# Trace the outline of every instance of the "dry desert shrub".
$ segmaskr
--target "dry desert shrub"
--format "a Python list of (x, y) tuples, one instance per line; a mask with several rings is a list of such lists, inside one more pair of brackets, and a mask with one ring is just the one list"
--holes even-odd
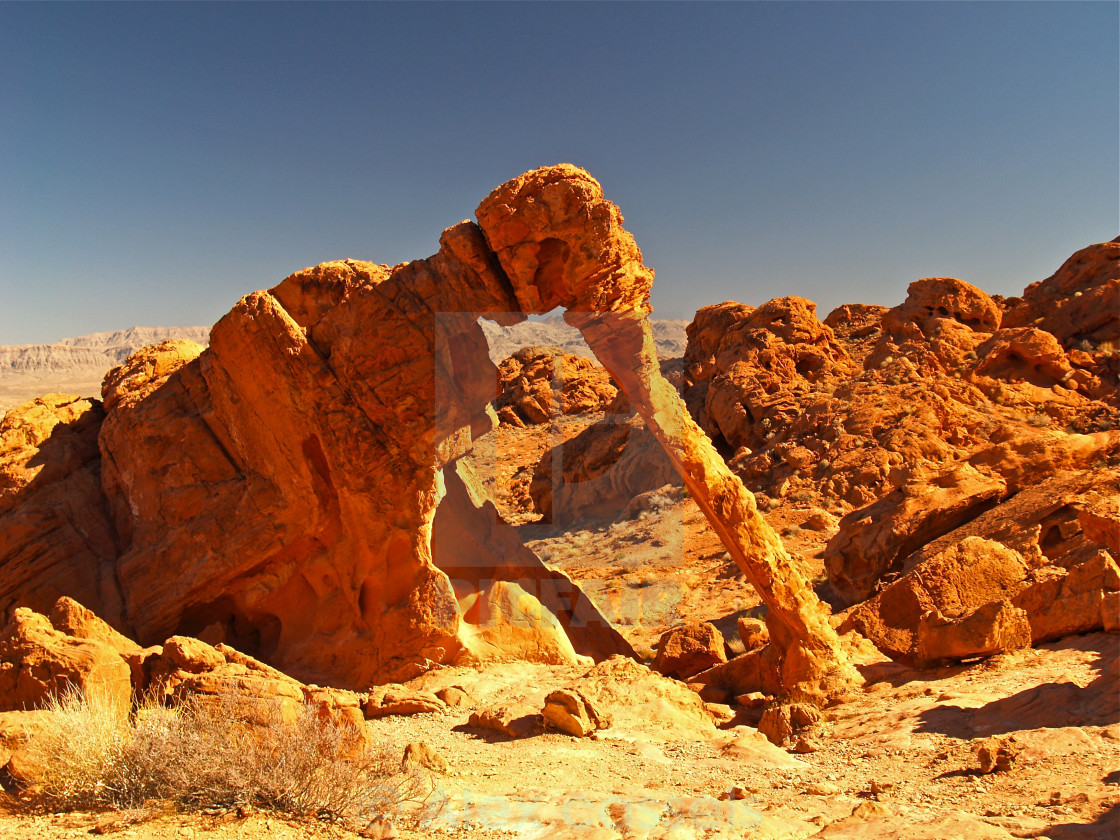
[(357, 729), (323, 714), (317, 704), (288, 704), (231, 693), (193, 696), (174, 708), (148, 698), (130, 713), (96, 697), (70, 692), (52, 701), (47, 708), (52, 723), (28, 745), (29, 758), (39, 770), (32, 791), (37, 802), (51, 809), (138, 808), (153, 800), (166, 802), (186, 811), (247, 806), (300, 815), (364, 821), (400, 817), (407, 805), (414, 814), (423, 805), (428, 789), (423, 775), (417, 770), (402, 770), (400, 753), (385, 745), (371, 745)]

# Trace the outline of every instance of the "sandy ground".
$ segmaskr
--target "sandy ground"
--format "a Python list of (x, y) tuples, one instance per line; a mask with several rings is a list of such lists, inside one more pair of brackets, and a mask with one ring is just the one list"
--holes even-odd
[[(402, 838), (505, 836), (523, 838), (843, 837), (852, 825), (868, 837), (1046, 837), (1056, 840), (1120, 837), (1120, 687), (1117, 672), (1120, 637), (1099, 632), (966, 666), (919, 673), (882, 661), (861, 666), (871, 683), (863, 694), (831, 710), (813, 738), (819, 750), (798, 756), (765, 743), (751, 727), (733, 719), (707, 735), (673, 726), (617, 726), (584, 740), (549, 731), (516, 740), (468, 726), (470, 707), (450, 708), (438, 713), (370, 721), (375, 737), (395, 744), (424, 740), (449, 762), (450, 772), (431, 778), (443, 810), (422, 827), (398, 826)], [(160, 817), (129, 825), (125, 814), (0, 816), (0, 838), (79, 838), (103, 826), (120, 837), (354, 837), (331, 823), (286, 820), (263, 814)], [(423, 680), (424, 686), (461, 685), (474, 697), (474, 707), (518, 699), (539, 708), (545, 694), (582, 671), (513, 662), (489, 664), (483, 669), (449, 668)], [(981, 774), (975, 749), (991, 735), (1010, 743), (1018, 753), (1009, 771)]]

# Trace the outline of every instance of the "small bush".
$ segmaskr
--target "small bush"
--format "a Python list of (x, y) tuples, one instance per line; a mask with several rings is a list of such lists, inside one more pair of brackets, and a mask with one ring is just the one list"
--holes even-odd
[(317, 704), (287, 704), (229, 693), (216, 696), (196, 695), (173, 709), (147, 699), (131, 714), (111, 704), (70, 692), (52, 701), (46, 708), (51, 722), (28, 746), (29, 756), (43, 772), (35, 779), (38, 803), (56, 810), (139, 807), (151, 800), (164, 800), (186, 811), (246, 805), (295, 815), (361, 819), (397, 816), (405, 803), (422, 801), (425, 781), (418, 773), (401, 771), (401, 756), (384, 745), (371, 746), (362, 731), (325, 715)]

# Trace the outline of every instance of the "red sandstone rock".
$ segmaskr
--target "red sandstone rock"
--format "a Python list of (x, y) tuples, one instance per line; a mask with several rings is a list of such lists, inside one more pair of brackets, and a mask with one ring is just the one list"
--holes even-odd
[(769, 634), (763, 621), (756, 619), (740, 616), (737, 620), (737, 630), (747, 652), (764, 647), (769, 641)]
[(493, 731), (514, 738), (522, 738), (539, 732), (543, 727), (543, 718), (532, 709), (522, 704), (514, 703), (495, 706), (472, 713), (469, 719), (469, 726)]
[(597, 709), (593, 703), (579, 691), (567, 689), (560, 689), (547, 694), (541, 715), (547, 724), (574, 737), (585, 737), (600, 729), (608, 728), (611, 724), (609, 716)]
[(395, 685), (373, 688), (362, 707), (367, 719), (398, 715), (408, 715), (428, 713), (439, 711), (446, 707), (445, 703), (430, 692), (419, 691)]
[(975, 657), (986, 657), (1002, 652), (1031, 647), (1031, 626), (1026, 613), (1008, 601), (996, 601), (983, 605), (969, 614), (950, 620), (935, 609), (922, 615), (918, 628), (918, 659), (925, 664), (944, 660), (960, 660)]
[(884, 574), (898, 569), (903, 559), (926, 543), (950, 531), (996, 504), (1006, 491), (1006, 483), (999, 479), (986, 476), (967, 464), (960, 464), (938, 475), (930, 476), (919, 472), (908, 482), (870, 506), (847, 515), (840, 523), (840, 529), (826, 546), (824, 558), (830, 580), (840, 595), (849, 603), (857, 602), (870, 596)]
[[(947, 622), (962, 619), (991, 604), (1009, 600), (1024, 588), (1031, 567), (1021, 554), (1000, 543), (978, 537), (967, 537), (926, 560), (912, 571), (886, 587), (874, 597), (848, 611), (839, 629), (842, 634), (855, 629), (873, 642), (878, 649), (895, 659), (903, 661), (915, 661), (923, 658), (919, 651), (921, 618), (928, 613), (940, 614)], [(930, 656), (925, 658), (948, 658), (952, 655), (944, 651), (941, 656)], [(950, 640), (937, 650), (947, 651)]]
[(1019, 303), (1011, 308), (1004, 317), (1003, 325), (1007, 327), (1034, 326), (1056, 336), (1066, 348), (1072, 348), (1081, 342), (1120, 341), (1120, 315), (1115, 304), (1120, 296), (1120, 239), (1089, 246), (1075, 253), (1049, 278), (1032, 284), (1026, 288)]
[[(436, 257), (391, 268), (352, 261), (330, 263), (297, 273), (269, 292), (250, 294), (213, 328), (210, 350), (194, 361), (167, 345), (135, 355), (106, 381), (109, 414), (101, 435), (107, 490), (122, 543), (119, 567), (130, 619), (143, 643), (216, 624), (218, 634), (307, 680), (362, 687), (374, 681), (414, 676), (435, 663), (452, 661), (463, 652), (457, 593), (433, 561), (429, 534), (442, 494), (440, 468), (470, 449), (472, 436), (490, 429), (497, 376), (473, 311), (508, 320), (515, 303), (476, 227), (466, 222), (445, 232)], [(519, 563), (541, 574), (539, 561), (526, 551)], [(597, 613), (587, 626), (610, 630)], [(625, 644), (614, 638), (610, 653)]]
[(1057, 639), (1070, 635), (1106, 628), (1107, 596), (1120, 590), (1120, 572), (1114, 559), (1106, 551), (1099, 551), (1094, 557), (1068, 569), (1051, 566), (1035, 569), (1028, 578), (1026, 586), (1012, 600), (1015, 606), (1025, 611), (1029, 621), (1029, 629), (1034, 644)]
[(699, 310), (688, 331), (690, 344), (685, 357), (687, 397), (694, 414), (711, 437), (724, 440), (731, 449), (760, 446), (779, 429), (789, 425), (800, 412), (800, 403), (818, 381), (852, 373), (855, 365), (829, 329), (817, 320), (813, 303), (800, 298), (789, 297), (772, 300), (757, 309), (729, 303)]
[(83, 602), (98, 605), (102, 615), (122, 629), (123, 610), (115, 573), (116, 540), (102, 491), (97, 440), (103, 416), (100, 404), (72, 396), (50, 394), (8, 411), (0, 421), (0, 616), (9, 617), (14, 608), (22, 605), (46, 614), (61, 595), (70, 595)]
[(88, 609), (69, 597), (60, 597), (51, 610), (48, 619), (54, 628), (74, 638), (90, 640), (106, 645), (114, 649), (123, 657), (139, 652), (141, 648), (135, 642), (118, 632)]
[(548, 423), (556, 415), (572, 415), (605, 410), (618, 392), (606, 370), (585, 358), (565, 353), (555, 348), (525, 347), (499, 364), (499, 395), (494, 404), (500, 415), (503, 409), (511, 407), (521, 421), (531, 423)]
[(662, 674), (684, 680), (727, 660), (723, 637), (715, 626), (707, 622), (690, 622), (665, 632), (661, 637), (657, 647), (657, 654), (651, 667)]
[(107, 702), (127, 708), (131, 702), (132, 686), (130, 669), (113, 647), (96, 641), (71, 637), (53, 628), (47, 618), (27, 608), (18, 608), (0, 635), (0, 711), (11, 711), (41, 707), (52, 697), (57, 697), (68, 691), (77, 691), (86, 696), (97, 695)]

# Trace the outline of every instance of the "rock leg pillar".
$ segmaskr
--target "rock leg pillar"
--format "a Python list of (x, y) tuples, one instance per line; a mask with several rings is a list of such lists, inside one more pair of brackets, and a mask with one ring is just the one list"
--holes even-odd
[(579, 329), (599, 360), (607, 367), (647, 425), (681, 471), (684, 482), (735, 561), (769, 608), (767, 624), (774, 645), (781, 651), (780, 681), (791, 699), (821, 703), (845, 693), (859, 679), (841, 652), (839, 640), (828, 620), (828, 612), (781, 543), (778, 536), (758, 512), (753, 497), (732, 472), (694, 421), (674, 388), (660, 374), (651, 327), (643, 313), (629, 312), (590, 313), (568, 310), (564, 319)]

